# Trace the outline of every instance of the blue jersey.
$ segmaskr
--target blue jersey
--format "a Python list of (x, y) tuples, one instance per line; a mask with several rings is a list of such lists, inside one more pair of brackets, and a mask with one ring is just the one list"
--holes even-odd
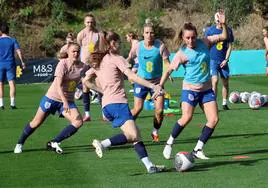
[(143, 78), (148, 79), (152, 79), (157, 78), (162, 76), (163, 67), (162, 58), (160, 51), (161, 42), (159, 40), (155, 40), (153, 47), (149, 50), (145, 48), (144, 43), (144, 41), (140, 41), (139, 45), (138, 58), (139, 67), (138, 68), (138, 75)]
[[(210, 58), (213, 60), (219, 61), (223, 61), (226, 57), (226, 55), (228, 48), (228, 43), (230, 43), (234, 42), (234, 37), (231, 28), (228, 28), (228, 39), (217, 43), (218, 44), (214, 44), (210, 49)], [(222, 32), (222, 29), (217, 29), (216, 26), (212, 26), (206, 30), (205, 37), (210, 36), (223, 33)]]
[(202, 40), (198, 39), (197, 39), (196, 43), (196, 47), (194, 49), (190, 49), (186, 47), (184, 47), (180, 48), (181, 52), (186, 55), (188, 61), (184, 64), (183, 65), (185, 69), (185, 72), (184, 81), (191, 84), (197, 84), (206, 82), (211, 79), (210, 78), (210, 74), (209, 67), (210, 60), (209, 51), (208, 47), (204, 44)]
[(0, 37), (0, 64), (3, 63), (15, 63), (15, 56), (14, 54), (16, 49), (19, 49), (20, 47), (16, 39), (15, 38), (7, 37)]

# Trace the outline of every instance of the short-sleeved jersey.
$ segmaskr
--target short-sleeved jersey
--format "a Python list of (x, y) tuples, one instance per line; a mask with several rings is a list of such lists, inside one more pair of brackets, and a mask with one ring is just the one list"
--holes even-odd
[[(141, 77), (147, 79), (153, 79), (158, 78), (162, 76), (163, 68), (163, 64), (162, 60), (167, 59), (169, 56), (169, 52), (163, 43), (159, 40), (155, 40), (154, 43), (153, 47), (150, 49), (145, 48), (144, 44), (144, 40), (139, 42), (136, 46), (136, 47), (135, 51), (138, 58), (138, 63), (139, 65), (137, 74)], [(132, 52), (133, 53), (134, 49)]]
[[(228, 28), (228, 39), (223, 41), (220, 41), (212, 46), (211, 45), (210, 52), (210, 58), (213, 60), (219, 61), (223, 61), (226, 57), (227, 49), (228, 51), (229, 43), (230, 43), (234, 42), (234, 38), (233, 33), (231, 28)], [(217, 27), (215, 26), (211, 26), (211, 27), (207, 29), (205, 35), (206, 37), (214, 35), (217, 35), (222, 33), (222, 29), (215, 28)]]
[[(88, 65), (83, 64), (85, 63), (80, 62), (76, 64), (72, 64), (68, 63), (68, 59), (62, 59), (58, 64), (56, 68), (54, 76), (57, 77), (61, 77), (62, 79), (62, 88), (65, 96), (67, 100), (71, 102), (74, 101), (74, 95), (77, 84), (80, 82), (81, 78), (81, 72), (83, 72), (87, 70), (88, 69)], [(51, 99), (61, 102), (62, 102), (62, 100), (58, 92), (58, 88), (57, 88), (55, 80), (54, 80), (51, 85), (47, 92), (46, 96)]]
[(210, 59), (209, 54), (209, 50), (205, 43), (201, 40), (197, 39), (196, 43), (196, 47), (194, 49), (190, 49), (186, 47), (181, 47), (177, 53), (176, 54), (170, 66), (174, 68), (172, 69), (177, 69), (178, 65), (177, 61), (181, 61), (182, 58), (183, 60), (182, 61), (186, 61), (187, 62), (183, 64), (185, 70), (184, 82), (191, 84), (201, 84), (206, 82), (210, 80), (209, 65)]
[(120, 103), (126, 103), (128, 102), (126, 92), (125, 94), (124, 85), (124, 79), (123, 73), (127, 70), (129, 66), (127, 62), (122, 56), (110, 54), (106, 54), (108, 55), (105, 55), (101, 63), (99, 68), (97, 69), (92, 68), (87, 71), (87, 76), (90, 76), (95, 74), (97, 77), (102, 90), (103, 90), (102, 107), (103, 107), (109, 104)]
[(15, 50), (20, 49), (20, 48), (19, 44), (15, 38), (9, 37), (0, 37), (0, 63), (15, 63)]
[(91, 53), (97, 50), (98, 50), (99, 41), (100, 39), (99, 32), (90, 31), (89, 32), (87, 28), (85, 28), (79, 32), (77, 36), (77, 41), (80, 46), (81, 44), (81, 55), (80, 53), (81, 61), (84, 63), (88, 63), (89, 59)]

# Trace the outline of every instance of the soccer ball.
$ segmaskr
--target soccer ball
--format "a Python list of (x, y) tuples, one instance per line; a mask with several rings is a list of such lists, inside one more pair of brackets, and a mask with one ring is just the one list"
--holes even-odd
[(252, 109), (259, 109), (261, 107), (264, 102), (264, 97), (261, 97), (263, 96), (259, 93), (255, 92), (252, 94), (251, 95), (248, 101), (249, 107)]
[(194, 168), (194, 158), (192, 154), (187, 152), (180, 152), (176, 154), (175, 157), (174, 165), (176, 170), (181, 172), (191, 169), (193, 166)]
[(249, 98), (251, 94), (248, 92), (243, 92), (239, 94), (241, 95), (240, 96), (241, 102), (246, 103), (247, 103)]
[(239, 103), (240, 101), (240, 96), (239, 92), (235, 91), (234, 91), (230, 93), (229, 98), (229, 102), (233, 104), (235, 103)]

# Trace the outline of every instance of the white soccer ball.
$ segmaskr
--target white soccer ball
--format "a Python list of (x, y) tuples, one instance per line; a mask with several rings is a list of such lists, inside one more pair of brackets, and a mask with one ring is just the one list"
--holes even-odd
[(248, 101), (249, 107), (252, 109), (259, 109), (262, 105), (264, 103), (264, 99), (260, 93), (254, 92), (256, 93), (251, 94), (251, 95)]
[(186, 171), (192, 168), (193, 166), (194, 168), (194, 158), (192, 154), (187, 152), (180, 152), (176, 154), (175, 157), (174, 165), (176, 170), (181, 172)]
[(247, 103), (249, 98), (251, 94), (248, 92), (244, 92), (240, 93), (240, 98), (242, 103)]
[(235, 103), (239, 103), (240, 101), (240, 95), (238, 91), (234, 91), (230, 93), (229, 98), (229, 102), (233, 104)]

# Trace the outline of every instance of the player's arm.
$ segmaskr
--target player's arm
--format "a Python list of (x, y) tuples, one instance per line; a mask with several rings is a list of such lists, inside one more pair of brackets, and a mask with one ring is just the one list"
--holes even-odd
[(96, 77), (96, 75), (95, 74), (90, 72), (89, 74), (88, 72), (82, 80), (83, 84), (88, 88), (96, 91), (100, 93), (103, 93), (103, 90), (99, 87), (97, 86), (95, 81)]
[(23, 70), (24, 69), (26, 68), (26, 65), (24, 61), (24, 58), (20, 49), (16, 49), (16, 52), (21, 62)]
[(221, 68), (225, 66), (229, 61), (230, 55), (231, 55), (232, 47), (232, 43), (230, 43), (229, 42), (228, 47), (226, 54), (225, 59), (220, 65)]
[(162, 87), (160, 85), (156, 85), (138, 76), (129, 69), (126, 69), (124, 72), (124, 73), (128, 78), (131, 81), (139, 84), (149, 88), (153, 89), (155, 93), (153, 98), (156, 98), (159, 94), (163, 93)]
[(264, 42), (266, 50), (265, 56), (268, 61), (268, 38), (266, 36), (264, 39)]

